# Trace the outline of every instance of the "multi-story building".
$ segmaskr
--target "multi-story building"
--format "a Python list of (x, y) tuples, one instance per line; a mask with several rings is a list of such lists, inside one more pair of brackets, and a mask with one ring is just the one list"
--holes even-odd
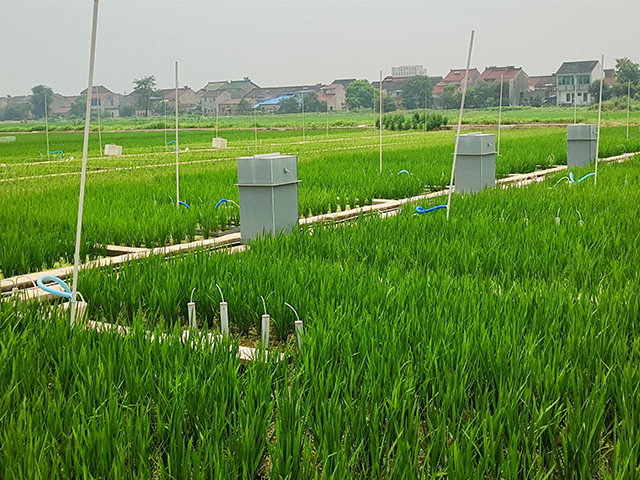
[(588, 105), (597, 100), (590, 98), (589, 91), (590, 84), (595, 81), (600, 79), (603, 71), (599, 61), (594, 60), (592, 61), (586, 61), (564, 62), (556, 73), (557, 89), (557, 105), (562, 106), (575, 105)]
[(392, 67), (392, 77), (397, 78), (406, 78), (420, 75), (421, 76), (426, 76), (427, 72), (425, 68), (421, 65), (411, 65), (405, 66)]

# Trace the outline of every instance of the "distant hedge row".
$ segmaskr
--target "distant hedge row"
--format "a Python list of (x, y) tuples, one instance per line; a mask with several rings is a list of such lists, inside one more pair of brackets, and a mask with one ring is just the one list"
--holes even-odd
[[(410, 130), (425, 130), (425, 122), (427, 131), (437, 130), (447, 125), (448, 121), (447, 117), (441, 114), (437, 113), (426, 114), (426, 123), (425, 120), (425, 114), (423, 113), (414, 112), (412, 115), (394, 114), (383, 115), (383, 123), (384, 129), (395, 131)], [(376, 126), (379, 127), (379, 120), (376, 120)]]

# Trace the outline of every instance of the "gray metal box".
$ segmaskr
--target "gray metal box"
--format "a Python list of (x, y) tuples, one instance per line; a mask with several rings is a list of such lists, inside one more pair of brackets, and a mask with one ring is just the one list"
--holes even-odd
[(567, 125), (567, 164), (569, 168), (577, 166), (585, 166), (595, 161), (597, 153), (597, 129), (596, 125), (582, 124)]
[(242, 243), (246, 243), (258, 235), (269, 234), (275, 234), (283, 231), (288, 233), (298, 222), (298, 185), (299, 181), (297, 177), (297, 156), (275, 153), (238, 158), (238, 179)]
[(480, 191), (485, 188), (493, 188), (495, 185), (495, 134), (483, 134), (478, 132), (468, 134), (460, 135), (458, 143), (458, 155), (456, 163), (455, 178), (455, 187), (457, 192), (468, 192), (475, 193)]

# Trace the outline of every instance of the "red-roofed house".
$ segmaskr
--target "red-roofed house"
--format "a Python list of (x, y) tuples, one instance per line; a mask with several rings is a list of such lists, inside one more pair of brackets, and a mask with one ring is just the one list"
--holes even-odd
[[(461, 87), (466, 71), (465, 69), (452, 69), (444, 78), (443, 80), (434, 86), (433, 94), (437, 95), (441, 94), (445, 86), (449, 84), (455, 85), (456, 92)], [(473, 87), (477, 85), (480, 75), (480, 74), (477, 68), (469, 69), (469, 78), (468, 87)]]
[(346, 106), (346, 100), (345, 87), (339, 83), (335, 83), (322, 87), (318, 95), (318, 99), (323, 102), (327, 102), (327, 106), (330, 111), (337, 110), (343, 110)]
[(526, 94), (529, 90), (529, 77), (521, 67), (508, 66), (504, 67), (491, 66), (485, 68), (484, 72), (480, 75), (478, 83), (483, 82), (491, 82), (500, 83), (502, 78), (504, 82), (505, 96), (509, 97), (509, 105), (521, 105)]

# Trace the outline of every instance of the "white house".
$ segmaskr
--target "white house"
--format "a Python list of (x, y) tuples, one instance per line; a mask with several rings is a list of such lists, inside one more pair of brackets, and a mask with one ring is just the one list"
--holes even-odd
[(602, 67), (598, 60), (588, 61), (564, 62), (556, 73), (557, 87), (557, 106), (563, 106), (574, 105), (574, 101), (577, 105), (588, 105), (597, 100), (590, 98), (589, 92), (589, 88), (592, 82), (600, 80), (603, 72)]

